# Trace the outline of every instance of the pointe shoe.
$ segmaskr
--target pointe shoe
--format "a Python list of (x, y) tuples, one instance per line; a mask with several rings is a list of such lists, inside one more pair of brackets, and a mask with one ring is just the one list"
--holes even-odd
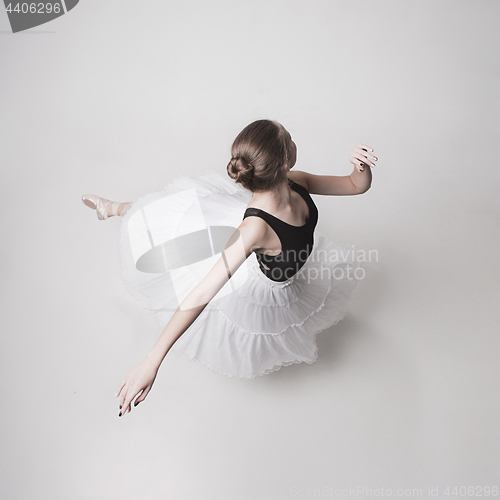
[(96, 210), (97, 216), (99, 220), (105, 220), (109, 217), (108, 212), (106, 207), (108, 203), (113, 203), (109, 200), (105, 199), (93, 194), (88, 194), (81, 197), (83, 203), (90, 208)]

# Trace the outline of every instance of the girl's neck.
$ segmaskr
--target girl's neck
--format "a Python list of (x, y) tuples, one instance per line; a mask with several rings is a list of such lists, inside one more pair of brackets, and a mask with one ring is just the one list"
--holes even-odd
[(253, 200), (258, 202), (260, 204), (276, 210), (279, 210), (283, 208), (290, 207), (292, 204), (292, 200), (291, 189), (288, 183), (288, 180), (286, 180), (278, 186), (277, 186), (276, 190), (270, 191), (265, 191), (257, 192), (253, 194)]

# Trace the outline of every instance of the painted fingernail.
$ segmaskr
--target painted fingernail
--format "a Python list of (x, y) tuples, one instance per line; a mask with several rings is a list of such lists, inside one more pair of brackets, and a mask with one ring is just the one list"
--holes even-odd
[(119, 408), (122, 409), (122, 405), (120, 405)]
[(120, 412), (119, 415), (120, 418), (122, 416), (122, 412)]

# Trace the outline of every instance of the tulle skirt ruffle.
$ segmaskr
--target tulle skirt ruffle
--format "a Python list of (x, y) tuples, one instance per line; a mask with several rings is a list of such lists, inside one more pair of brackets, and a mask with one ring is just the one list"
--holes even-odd
[[(202, 363), (209, 368), (223, 375), (250, 379), (277, 370), (283, 366), (301, 362), (312, 363), (317, 359), (316, 335), (343, 319), (355, 298), (360, 267), (356, 259), (356, 246), (337, 242), (315, 231), (313, 251), (299, 273), (284, 282), (273, 282), (261, 272), (255, 254), (251, 255), (187, 330), (172, 346), (171, 351)], [(211, 171), (197, 178), (182, 176), (162, 189), (148, 194), (129, 205), (121, 220), (119, 245), (121, 278), (126, 288), (157, 321), (163, 330), (185, 296), (208, 272), (220, 256), (230, 233), (240, 225), (251, 194), (228, 177)]]

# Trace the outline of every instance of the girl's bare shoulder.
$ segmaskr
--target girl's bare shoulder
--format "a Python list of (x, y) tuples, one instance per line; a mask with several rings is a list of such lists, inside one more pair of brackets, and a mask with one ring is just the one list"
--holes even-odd
[(304, 171), (296, 170), (290, 170), (287, 174), (288, 178), (296, 183), (300, 185), (309, 191), (308, 180), (309, 173), (308, 173)]

